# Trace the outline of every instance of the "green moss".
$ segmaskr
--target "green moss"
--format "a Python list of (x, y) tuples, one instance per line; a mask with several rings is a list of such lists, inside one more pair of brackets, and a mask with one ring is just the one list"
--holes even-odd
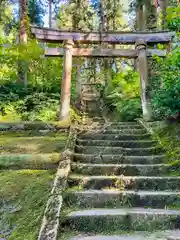
[[(90, 234), (89, 232), (82, 232), (73, 230), (66, 228), (61, 230), (63, 231), (59, 233), (59, 237), (58, 240), (69, 240), (76, 236), (78, 236), (82, 238), (82, 240), (84, 236), (85, 237), (94, 236), (94, 234)], [(108, 229), (105, 231), (103, 231), (99, 234), (102, 235), (113, 235), (115, 236), (120, 235), (124, 235), (128, 234), (126, 235), (132, 234), (135, 232), (133, 231), (124, 231), (120, 229), (117, 230), (112, 233), (113, 232), (108, 230)]]
[(54, 175), (54, 171), (50, 171), (24, 170), (20, 170), (18, 171), (0, 171), (0, 210), (0, 219), (4, 219), (0, 222), (0, 226), (1, 232), (0, 237), (4, 237), (8, 232), (10, 233), (9, 240), (33, 240), (37, 238), (37, 233), (38, 233), (44, 209), (51, 189), (51, 185), (53, 181)]
[(0, 169), (21, 169), (25, 168), (36, 169), (42, 169), (57, 168), (57, 165), (60, 160), (60, 153), (64, 150), (66, 143), (67, 137), (67, 133), (52, 133), (52, 135), (38, 136), (35, 134), (34, 138), (32, 135), (38, 132), (30, 131), (22, 131), (18, 132), (2, 132), (0, 139)]
[(11, 137), (9, 138), (14, 137), (41, 137), (39, 136), (46, 137), (60, 137), (62, 136), (66, 137), (67, 135), (68, 134), (64, 132), (52, 131), (41, 130), (37, 131), (33, 130), (19, 131), (21, 130), (13, 131), (9, 130), (7, 131), (1, 131), (0, 134), (1, 138), (4, 137), (4, 138)]
[(113, 215), (113, 216), (108, 215), (104, 216), (99, 215), (91, 216), (83, 216), (69, 217), (65, 217), (64, 219), (66, 226), (69, 226), (70, 230), (76, 231), (80, 231), (83, 233), (95, 233), (102, 234), (100, 233), (109, 234), (114, 234), (114, 232), (118, 232), (119, 230), (128, 231), (134, 230), (135, 231), (150, 231), (170, 229), (174, 229), (174, 228), (178, 221), (178, 217), (176, 216), (160, 215), (153, 215), (149, 214), (145, 215), (140, 214), (136, 213), (138, 214)]
[(31, 169), (53, 169), (57, 168), (58, 164), (61, 159), (61, 155), (58, 153), (55, 153), (51, 154), (12, 154), (0, 155), (0, 170), (7, 169)]
[(62, 135), (63, 136), (55, 137), (56, 138), (50, 137), (31, 137), (33, 138), (27, 137), (23, 137), (18, 138), (10, 137), (4, 137), (0, 138), (0, 144), (1, 154), (16, 153), (37, 153), (35, 154), (42, 153), (48, 153), (59, 152), (64, 148), (65, 144), (66, 136)]

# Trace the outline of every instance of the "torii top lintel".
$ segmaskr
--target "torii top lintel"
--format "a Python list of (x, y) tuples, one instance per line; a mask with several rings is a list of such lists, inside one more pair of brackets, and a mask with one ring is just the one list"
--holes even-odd
[(96, 32), (87, 32), (69, 31), (53, 29), (45, 28), (40, 28), (32, 25), (31, 30), (32, 34), (34, 34), (37, 39), (41, 41), (50, 42), (62, 43), (64, 41), (69, 40), (73, 40), (74, 42), (87, 43), (93, 43), (106, 42), (112, 44), (135, 44), (135, 43), (138, 39), (142, 39), (147, 43), (166, 43), (170, 42), (175, 35), (175, 32), (170, 32), (166, 31), (160, 32), (107, 32), (100, 34), (102, 33)]

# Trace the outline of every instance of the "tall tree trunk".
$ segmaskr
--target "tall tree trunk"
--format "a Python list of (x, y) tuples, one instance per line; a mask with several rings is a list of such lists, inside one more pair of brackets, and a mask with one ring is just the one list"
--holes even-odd
[(166, 20), (167, 12), (166, 12), (168, 4), (168, 0), (160, 0), (160, 6), (162, 14), (161, 28), (164, 29), (166, 28)]
[(76, 100), (78, 104), (79, 105), (80, 105), (81, 97), (81, 83), (82, 85), (81, 80), (81, 63), (80, 59), (76, 59), (76, 65), (77, 63), (76, 70)]
[(142, 4), (138, 4), (136, 8), (136, 27), (138, 31), (143, 31), (145, 27), (144, 11), (144, 5)]
[(145, 15), (146, 27), (148, 30), (152, 30), (157, 28), (157, 10), (154, 0), (148, 0), (150, 1), (146, 1), (145, 4)]
[(19, 39), (21, 44), (26, 44), (27, 42), (27, 0), (20, 0), (20, 24), (19, 35)]
[(49, 0), (49, 28), (52, 28), (52, 0)]
[(104, 0), (100, 0), (100, 34), (102, 34), (105, 30), (105, 22), (104, 7)]
[[(27, 0), (19, 0), (19, 4), (20, 18), (19, 38), (19, 43), (23, 45), (26, 44), (27, 44), (27, 27), (28, 23), (27, 18)], [(27, 87), (27, 63), (25, 61), (19, 60), (18, 67), (19, 82), (23, 84), (24, 84), (25, 87)]]
[[(81, 105), (81, 94), (82, 86), (81, 88), (82, 83), (81, 80), (82, 82), (81, 75), (81, 67), (82, 63), (80, 59), (81, 58), (77, 58), (75, 59), (76, 65), (76, 105), (79, 106)], [(80, 30), (79, 24), (80, 20), (80, 12), (81, 4), (81, 0), (77, 0), (76, 3), (76, 10), (74, 14), (72, 16), (72, 29), (73, 31)]]
[[(102, 37), (103, 32), (104, 32), (108, 31), (109, 25), (108, 27), (107, 17), (105, 17), (104, 8), (105, 10), (104, 1), (105, 0), (100, 0), (100, 19), (101, 17), (100, 26), (100, 36)], [(103, 60), (104, 62), (103, 66), (104, 64), (105, 78), (105, 87), (107, 86), (110, 79), (110, 73), (109, 68), (110, 70), (110, 65), (108, 59), (106, 58)], [(101, 43), (101, 47), (104, 48), (102, 47), (106, 48), (107, 46), (107, 44), (105, 43)]]

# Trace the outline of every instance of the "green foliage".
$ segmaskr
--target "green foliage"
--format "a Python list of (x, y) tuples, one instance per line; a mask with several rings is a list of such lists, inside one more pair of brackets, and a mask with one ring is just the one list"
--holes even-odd
[[(161, 148), (162, 146), (165, 150), (167, 154), (167, 162), (172, 164), (175, 167), (180, 168), (180, 137), (179, 139), (180, 131), (180, 124), (178, 123), (171, 123), (169, 124), (163, 124), (163, 126), (159, 125), (161, 126), (154, 127), (155, 134), (154, 138), (158, 140), (160, 142)], [(178, 170), (179, 172), (179, 169)]]
[(168, 28), (175, 31), (180, 32), (180, 4), (178, 7), (174, 7), (168, 8), (167, 12), (167, 16)]
[(45, 10), (45, 6), (44, 1), (40, 0), (28, 0), (28, 16), (30, 20), (31, 24), (35, 24), (39, 26), (42, 26), (44, 24), (43, 19), (44, 16), (46, 12)]
[(76, 1), (72, 0), (69, 2), (61, 5), (59, 11), (57, 18), (58, 18), (58, 26), (59, 28), (63, 28), (71, 30), (82, 30), (84, 31), (93, 30), (96, 16), (95, 13), (95, 12), (91, 5), (89, 1), (85, 0), (81, 1)]
[(133, 121), (137, 118), (141, 116), (141, 111), (140, 98), (133, 98), (135, 99), (123, 100), (122, 98), (122, 101), (118, 102), (116, 106), (117, 112), (118, 113), (121, 120), (124, 121)]
[(1, 90), (0, 100), (1, 104), (0, 105), (0, 120), (2, 121), (9, 120), (23, 120), (27, 121), (27, 120), (31, 121), (35, 120), (44, 121), (56, 120), (57, 108), (58, 110), (59, 104), (59, 94), (51, 93), (35, 92), (31, 89), (25, 89), (20, 86), (18, 90), (17, 86), (19, 85), (13, 84), (15, 85), (10, 84), (9, 86), (1, 86), (0, 90)]
[(115, 109), (118, 114), (118, 117), (123, 121), (128, 121), (133, 120), (141, 115), (140, 93), (139, 78), (138, 74), (132, 70), (129, 70), (125, 72), (121, 72), (114, 75), (112, 80), (109, 84), (106, 90), (106, 101), (109, 106), (113, 109)]
[[(57, 119), (57, 112), (59, 108), (60, 91), (60, 87), (62, 75), (62, 59), (58, 58), (54, 59), (43, 58), (43, 48), (34, 40), (30, 40), (27, 45), (15, 45), (11, 40), (10, 44), (3, 48), (1, 48), (0, 55), (0, 117), (0, 121), (27, 120), (32, 120), (48, 121)], [(17, 82), (18, 76), (17, 65), (19, 60), (23, 61), (23, 62), (28, 68), (28, 87), (26, 90), (22, 85)], [(4, 44), (7, 42), (6, 39), (0, 38)]]
[[(157, 56), (153, 57), (153, 64), (151, 67), (153, 70), (152, 83), (153, 89), (152, 94), (153, 92), (152, 104), (153, 102), (154, 114), (156, 119), (164, 119), (170, 116), (177, 116), (180, 112), (180, 58), (180, 54), (179, 41), (177, 36), (175, 44), (173, 43), (174, 48), (172, 52), (168, 54), (166, 58), (163, 59), (158, 57)], [(172, 30), (176, 30), (178, 35), (180, 24), (180, 19), (179, 15), (180, 11), (180, 6), (172, 8), (168, 8), (167, 21), (168, 26)]]
[(180, 94), (179, 96), (180, 90), (180, 51), (179, 47), (178, 47), (171, 52), (165, 59), (161, 59), (158, 57), (154, 57), (154, 76), (152, 77), (153, 87), (153, 105), (156, 118), (160, 119), (165, 118), (169, 116), (173, 116), (179, 113), (180, 111)]

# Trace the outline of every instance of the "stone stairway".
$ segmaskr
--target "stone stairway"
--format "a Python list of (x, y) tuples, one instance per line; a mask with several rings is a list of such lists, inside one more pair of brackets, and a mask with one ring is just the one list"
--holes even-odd
[[(77, 138), (71, 173), (68, 179), (68, 187), (64, 196), (64, 201), (63, 224), (71, 231), (76, 231), (78, 235), (71, 239), (90, 239), (94, 240), (99, 239), (139, 240), (144, 239), (144, 235), (136, 234), (131, 236), (127, 235), (131, 231), (144, 231), (144, 232), (170, 229), (171, 230), (180, 228), (180, 177), (172, 176), (173, 167), (169, 164), (165, 164), (165, 153), (159, 148), (157, 144), (140, 124), (132, 122), (133, 123), (111, 123), (102, 125), (93, 129), (93, 131), (80, 134)], [(164, 235), (161, 239), (165, 239), (169, 233)], [(159, 239), (154, 236), (151, 239)]]

